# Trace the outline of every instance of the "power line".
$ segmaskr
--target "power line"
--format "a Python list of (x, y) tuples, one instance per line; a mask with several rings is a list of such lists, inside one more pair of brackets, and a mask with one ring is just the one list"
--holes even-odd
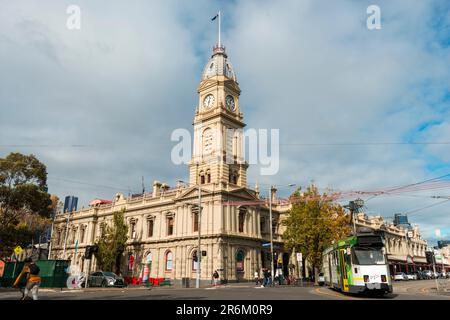
[[(104, 188), (116, 190), (127, 191), (127, 192), (131, 189), (127, 188), (124, 188), (111, 186), (95, 184), (91, 183), (73, 180), (62, 178), (55, 177), (53, 176), (49, 176), (48, 179), (62, 181), (66, 182), (79, 184), (91, 186), (100, 188)], [(132, 190), (132, 191), (137, 193), (136, 190)]]
[(405, 212), (404, 214), (412, 215), (417, 212), (439, 205), (450, 201), (450, 199), (449, 199), (433, 204), (423, 207), (409, 211)]
[(382, 145), (380, 146), (387, 145), (450, 145), (450, 142), (444, 142), (446, 141), (442, 142), (358, 142), (352, 143), (354, 142), (334, 143), (280, 143), (280, 145), (289, 146), (354, 146), (377, 145)]

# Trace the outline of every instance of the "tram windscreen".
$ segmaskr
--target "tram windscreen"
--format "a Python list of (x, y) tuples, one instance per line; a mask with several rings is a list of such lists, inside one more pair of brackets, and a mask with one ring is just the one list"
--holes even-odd
[(355, 264), (362, 265), (379, 265), (386, 264), (385, 257), (383, 250), (379, 248), (355, 247), (353, 249)]

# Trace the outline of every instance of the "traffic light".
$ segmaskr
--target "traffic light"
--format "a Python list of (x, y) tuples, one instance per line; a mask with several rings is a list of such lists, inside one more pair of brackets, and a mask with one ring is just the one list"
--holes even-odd
[(97, 252), (98, 252), (98, 246), (94, 245), (92, 246), (87, 246), (85, 250), (85, 259), (91, 259), (93, 254)]

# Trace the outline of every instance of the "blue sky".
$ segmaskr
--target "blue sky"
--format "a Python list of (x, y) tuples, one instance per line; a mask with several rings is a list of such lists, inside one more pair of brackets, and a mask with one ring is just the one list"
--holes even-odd
[[(62, 196), (76, 194), (83, 204), (96, 197), (111, 199), (116, 192), (139, 191), (143, 175), (148, 189), (154, 179), (174, 185), (177, 179), (187, 179), (187, 167), (173, 165), (170, 160), (170, 133), (177, 128), (191, 129), (201, 71), (216, 41), (216, 24), (209, 19), (221, 8), (223, 14), (223, 41), (235, 69), (242, 92), (240, 101), (248, 128), (280, 129), (281, 149), (281, 166), (277, 176), (259, 176), (258, 165), (249, 168), (249, 184), (259, 183), (263, 191), (271, 184), (284, 185), (295, 183), (304, 186), (314, 180), (319, 187), (341, 190), (371, 190), (412, 183), (450, 173), (450, 149), (448, 144), (439, 145), (395, 144), (373, 145), (380, 142), (450, 142), (450, 3), (444, 0), (424, 1), (288, 1), (135, 1), (131, 4), (120, 1), (0, 1), (0, 157), (14, 151), (36, 154), (48, 166), (50, 191)], [(429, 197), (435, 195), (449, 196), (449, 189), (420, 193), (415, 197), (402, 196), (378, 198), (367, 202), (367, 211), (388, 217), (440, 201)], [(450, 204), (443, 204), (411, 215), (411, 222), (419, 224), (425, 237), (434, 241), (434, 229), (441, 228), (449, 236)], [(366, 7), (375, 3), (381, 8), (382, 30), (369, 31), (366, 27)], [(81, 30), (71, 31), (66, 28), (66, 7), (76, 3), (81, 9)], [(286, 196), (290, 189), (279, 187), (281, 195)]]

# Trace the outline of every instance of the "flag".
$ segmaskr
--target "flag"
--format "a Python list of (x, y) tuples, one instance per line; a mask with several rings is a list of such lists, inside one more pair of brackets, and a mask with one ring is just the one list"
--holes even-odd
[(213, 21), (218, 17), (218, 14), (217, 14), (210, 20)]

